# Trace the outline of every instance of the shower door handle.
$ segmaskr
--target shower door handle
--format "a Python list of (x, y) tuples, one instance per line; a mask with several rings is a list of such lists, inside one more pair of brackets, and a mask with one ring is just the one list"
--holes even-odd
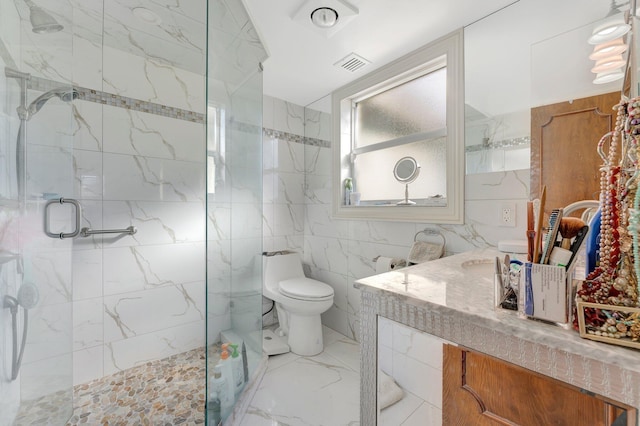
[[(80, 233), (81, 219), (81, 205), (77, 200), (73, 199), (63, 198), (53, 199), (46, 202), (44, 209), (44, 231), (46, 235), (52, 238), (60, 238), (58, 239), (72, 238), (76, 237)], [(73, 231), (68, 233), (60, 232), (62, 233), (55, 233), (51, 232), (49, 225), (49, 207), (54, 203), (63, 204), (72, 204), (75, 208), (75, 227)]]

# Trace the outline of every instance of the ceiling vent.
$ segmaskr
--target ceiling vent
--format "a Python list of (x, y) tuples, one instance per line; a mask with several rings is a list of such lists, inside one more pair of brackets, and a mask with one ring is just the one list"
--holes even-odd
[(337, 66), (351, 72), (355, 72), (366, 66), (370, 64), (371, 62), (358, 55), (354, 53), (350, 53), (349, 55), (334, 64), (334, 66)]

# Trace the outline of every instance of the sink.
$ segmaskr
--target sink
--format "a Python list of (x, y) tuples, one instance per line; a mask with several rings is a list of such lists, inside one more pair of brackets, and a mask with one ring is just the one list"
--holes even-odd
[(484, 259), (480, 259), (468, 260), (461, 263), (461, 267), (465, 270), (470, 272), (487, 275), (488, 274), (493, 274), (495, 271), (495, 258), (488, 258)]

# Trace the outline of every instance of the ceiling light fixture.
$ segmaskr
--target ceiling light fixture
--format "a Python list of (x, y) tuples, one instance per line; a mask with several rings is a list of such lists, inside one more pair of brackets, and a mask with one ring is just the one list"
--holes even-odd
[(312, 11), (310, 15), (311, 20), (313, 24), (321, 28), (330, 28), (336, 25), (339, 16), (336, 10), (328, 7), (321, 7)]
[(615, 81), (620, 79), (624, 77), (624, 72), (620, 69), (613, 70), (601, 73), (598, 73), (596, 77), (593, 81), (594, 84), (603, 84)]
[(626, 62), (622, 57), (622, 55), (614, 55), (598, 60), (595, 65), (591, 70), (592, 72), (597, 74), (616, 69), (625, 66)]
[(133, 15), (141, 21), (148, 24), (155, 25), (159, 25), (162, 23), (162, 19), (154, 12), (144, 7), (137, 7), (132, 9)]
[(595, 46), (592, 53), (589, 57), (589, 59), (596, 60), (602, 59), (608, 56), (617, 54), (621, 54), (627, 51), (628, 45), (623, 42), (622, 38), (618, 38), (611, 41), (599, 44)]
[(594, 45), (610, 41), (623, 36), (629, 31), (631, 27), (625, 20), (625, 14), (618, 9), (623, 5), (617, 5), (615, 0), (612, 0), (610, 10), (604, 20), (595, 27), (590, 38), (588, 39), (588, 43)]

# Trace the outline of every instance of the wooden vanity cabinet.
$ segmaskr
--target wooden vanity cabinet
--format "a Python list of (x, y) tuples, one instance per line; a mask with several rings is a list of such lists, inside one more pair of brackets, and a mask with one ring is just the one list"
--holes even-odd
[(627, 410), (627, 421), (623, 425), (636, 426), (636, 409), (619, 404), (610, 402), (565, 383), (483, 354), (452, 345), (445, 344), (443, 358), (443, 425), (506, 425), (539, 426), (543, 425), (590, 426), (610, 426), (623, 412)]

